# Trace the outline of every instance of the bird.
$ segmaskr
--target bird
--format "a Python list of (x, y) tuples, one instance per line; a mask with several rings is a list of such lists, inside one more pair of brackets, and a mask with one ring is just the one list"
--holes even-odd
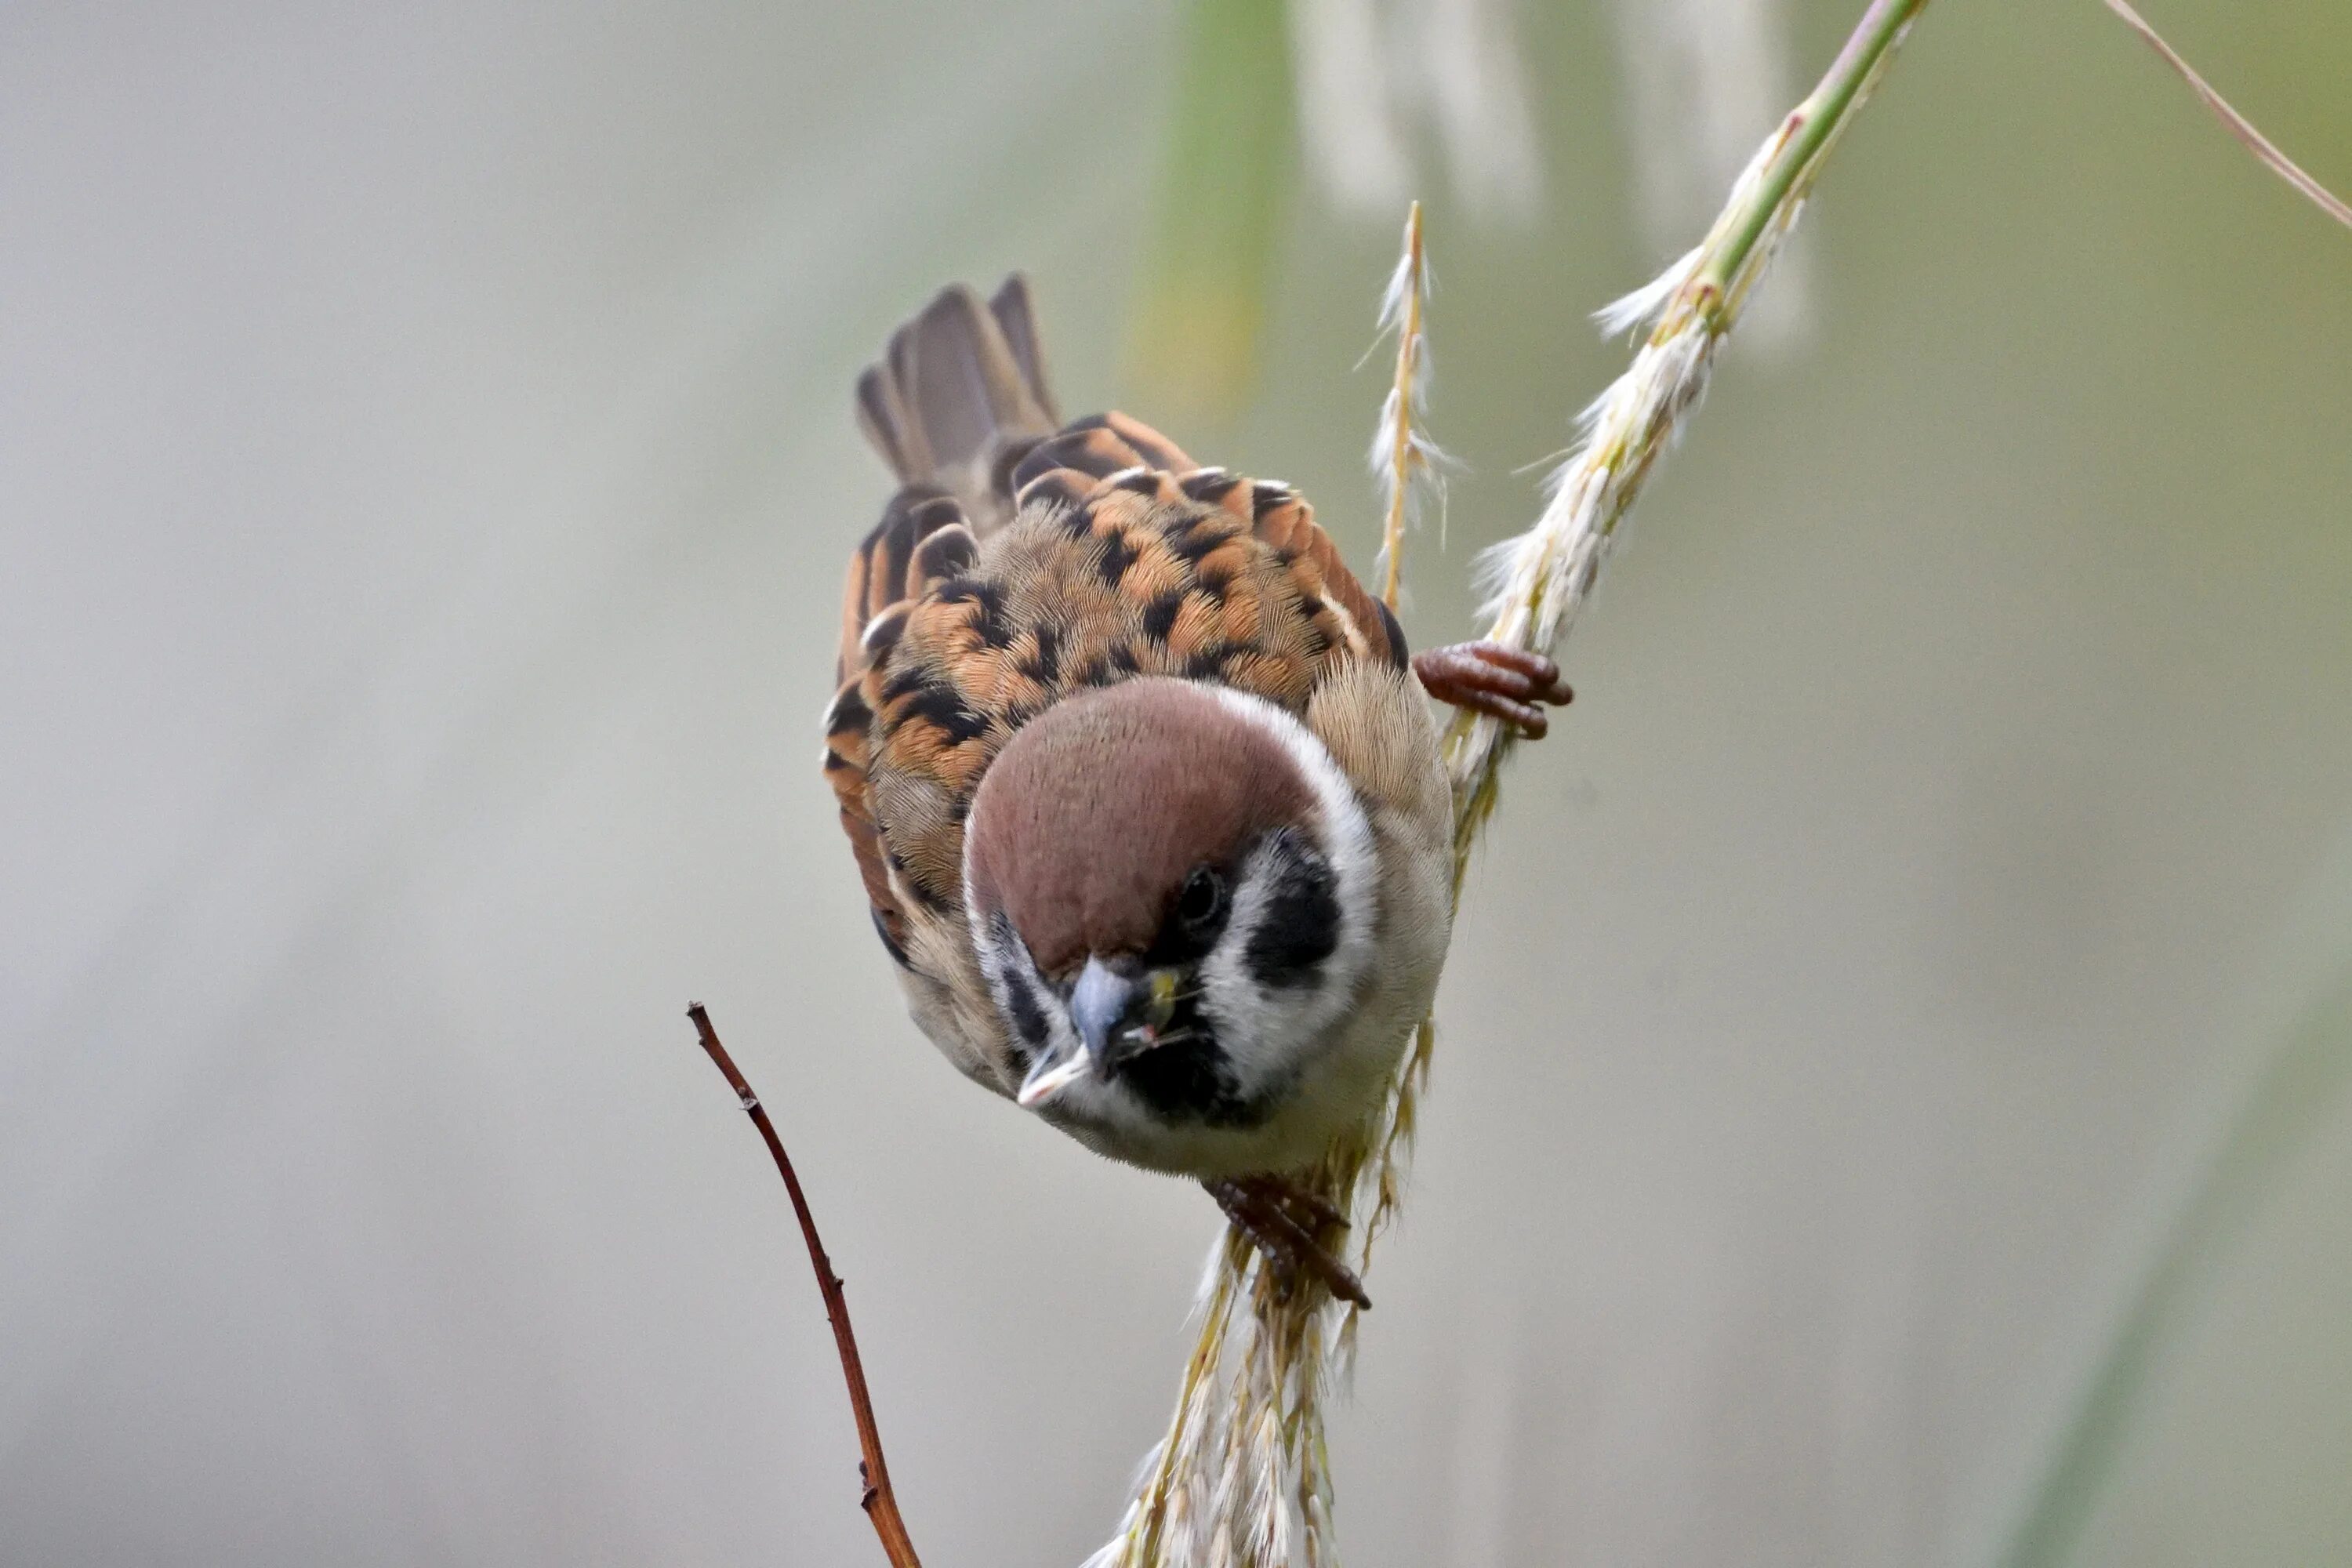
[(878, 934), (917, 1026), (968, 1077), (1111, 1160), (1200, 1182), (1264, 1254), (1285, 1290), (1310, 1274), (1338, 1297), (1369, 1308), (1361, 1284), (1328, 1245), (1345, 1217), (1301, 1178), (1333, 1142), (1370, 1117), (1436, 987), (1450, 940), (1454, 867), (1451, 793), (1430, 698), (1495, 717), (1531, 738), (1572, 695), (1549, 658), (1488, 642), (1410, 654), (1397, 616), (1362, 586), (1295, 489), (1196, 463), (1165, 436), (1117, 411), (1063, 422), (1049, 387), (1029, 284), (1016, 272), (989, 298), (951, 285), (897, 331), (855, 387), (858, 425), (899, 486), (849, 561), (823, 761)]

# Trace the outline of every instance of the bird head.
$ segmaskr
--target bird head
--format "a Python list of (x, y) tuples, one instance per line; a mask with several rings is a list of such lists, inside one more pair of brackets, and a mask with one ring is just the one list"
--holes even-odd
[(1230, 687), (1148, 676), (1066, 699), (1020, 730), (994, 760), (978, 789), (967, 824), (963, 883), (975, 949), (1008, 1033), (1026, 1067), (1018, 1102), (1112, 1145), (1134, 1131), (1254, 1126), (1272, 1116), (1351, 1008), (1372, 956), (1378, 882), (1370, 829), (1351, 785), (1320, 742), (1286, 710)]

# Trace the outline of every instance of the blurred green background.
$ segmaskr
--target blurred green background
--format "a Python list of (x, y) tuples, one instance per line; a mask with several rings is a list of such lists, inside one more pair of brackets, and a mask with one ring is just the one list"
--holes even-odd
[[(1534, 516), (1537, 462), (1625, 359), (1585, 319), (1696, 237), (1734, 168), (1843, 37), (1854, 0), (1016, 3), (995, 6), (11, 8), (0, 16), (0, 1558), (21, 1563), (855, 1562), (871, 1557), (833, 1350), (771, 1173), (680, 1015), (698, 996), (778, 1116), (847, 1280), (909, 1525), (936, 1563), (1076, 1563), (1105, 1537), (1172, 1396), (1213, 1205), (1197, 1191), (1099, 1163), (948, 1072), (902, 1016), (815, 766), (841, 561), (886, 490), (848, 418), (848, 384), (893, 324), (943, 281), (1031, 271), (1066, 405), (1123, 405), (1213, 461), (1301, 484), (1360, 566), (1378, 542), (1364, 456), (1387, 367), (1360, 360), (1408, 195), (1428, 204), (1438, 437), (1466, 466), (1406, 561), (1416, 642), (1470, 632), (1472, 554)], [(2260, 170), (2101, 5), (1942, 3), (1827, 170), (1799, 239), (1565, 651), (1578, 705), (1517, 761), (1465, 901), (1412, 1205), (1375, 1275), (1357, 1391), (1333, 1436), (1350, 1563), (2306, 1563), (2352, 1558), (2352, 240)], [(2150, 17), (2284, 147), (2341, 192), (2352, 180), (2352, 11), (2326, 0), (2172, 0)]]

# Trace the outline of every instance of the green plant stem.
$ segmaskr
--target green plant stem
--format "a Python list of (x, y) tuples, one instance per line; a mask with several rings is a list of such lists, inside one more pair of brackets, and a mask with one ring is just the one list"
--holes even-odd
[(1730, 215), (1729, 233), (1694, 275), (1697, 291), (1719, 309), (1775, 215), (1842, 130), (1865, 83), (1874, 75), (1928, 0), (1874, 0), (1811, 94), (1792, 110), (1783, 125), (1781, 146), (1761, 173), (1744, 211)]

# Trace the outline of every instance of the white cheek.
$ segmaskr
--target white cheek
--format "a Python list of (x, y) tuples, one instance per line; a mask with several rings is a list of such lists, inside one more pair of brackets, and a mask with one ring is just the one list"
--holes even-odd
[(1217, 1039), (1239, 1081), (1240, 1092), (1246, 1098), (1282, 1069), (1281, 1055), (1276, 1046), (1295, 1037), (1300, 1012), (1318, 999), (1322, 982), (1277, 992), (1261, 985), (1250, 972), (1245, 958), (1249, 940), (1263, 920), (1266, 897), (1254, 878), (1240, 894), (1226, 931), (1202, 967), (1204, 1011), (1213, 1022)]

